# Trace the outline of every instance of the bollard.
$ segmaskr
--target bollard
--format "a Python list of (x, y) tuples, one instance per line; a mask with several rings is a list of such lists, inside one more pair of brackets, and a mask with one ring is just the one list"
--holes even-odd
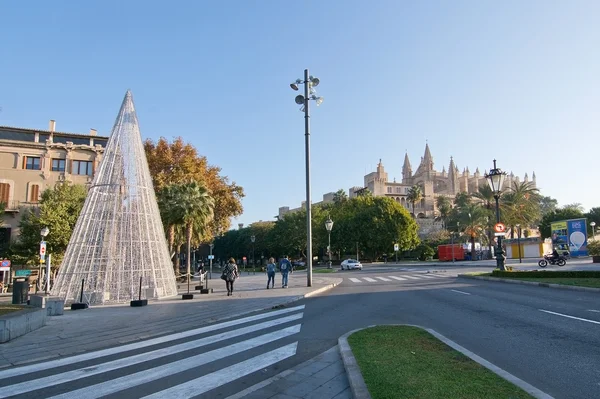
[(77, 310), (86, 309), (88, 308), (88, 304), (87, 303), (83, 303), (83, 297), (84, 285), (85, 279), (82, 279), (82, 282), (80, 296), (80, 301), (71, 304), (71, 310)]

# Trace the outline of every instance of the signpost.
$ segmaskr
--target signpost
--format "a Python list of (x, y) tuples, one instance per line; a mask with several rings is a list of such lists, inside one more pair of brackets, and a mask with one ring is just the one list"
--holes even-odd
[(397, 264), (398, 262), (398, 258), (399, 244), (395, 243), (397, 244), (394, 244), (394, 249), (396, 261)]
[(495, 234), (495, 236), (505, 236), (506, 231), (506, 227), (504, 224), (499, 222), (500, 223), (495, 224), (494, 228)]

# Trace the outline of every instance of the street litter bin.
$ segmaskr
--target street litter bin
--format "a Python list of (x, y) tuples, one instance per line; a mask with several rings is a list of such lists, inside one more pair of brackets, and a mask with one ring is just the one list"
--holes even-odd
[(12, 304), (23, 304), (27, 303), (29, 289), (30, 287), (29, 283), (26, 279), (22, 278), (17, 278), (13, 280)]

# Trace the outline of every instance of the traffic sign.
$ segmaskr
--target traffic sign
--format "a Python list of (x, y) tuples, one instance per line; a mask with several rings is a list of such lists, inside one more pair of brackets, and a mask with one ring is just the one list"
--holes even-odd
[(40, 244), (40, 253), (39, 251), (40, 257), (41, 257), (45, 256), (46, 252), (46, 243), (45, 241), (41, 241)]
[(497, 223), (496, 225), (495, 223), (494, 229), (496, 233), (504, 233), (506, 230), (506, 226), (502, 223)]
[(0, 265), (2, 267), (10, 267), (11, 265), (11, 261), (9, 260), (2, 260), (1, 264)]
[(397, 252), (399, 251), (399, 244), (394, 244), (394, 251)]
[(215, 259), (214, 258), (214, 255), (208, 255), (208, 259), (211, 260)]
[(244, 261), (247, 259), (245, 255), (243, 258)]

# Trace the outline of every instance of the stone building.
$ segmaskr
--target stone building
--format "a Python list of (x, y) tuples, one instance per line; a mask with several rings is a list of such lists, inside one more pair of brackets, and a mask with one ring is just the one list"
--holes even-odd
[(9, 241), (19, 236), (18, 227), (24, 208), (37, 206), (42, 192), (60, 182), (90, 185), (109, 137), (98, 136), (95, 129), (90, 129), (89, 133), (85, 134), (57, 132), (55, 121), (51, 119), (48, 130), (42, 130), (0, 126), (0, 201), (5, 207), (0, 226), (0, 248), (5, 248)]

